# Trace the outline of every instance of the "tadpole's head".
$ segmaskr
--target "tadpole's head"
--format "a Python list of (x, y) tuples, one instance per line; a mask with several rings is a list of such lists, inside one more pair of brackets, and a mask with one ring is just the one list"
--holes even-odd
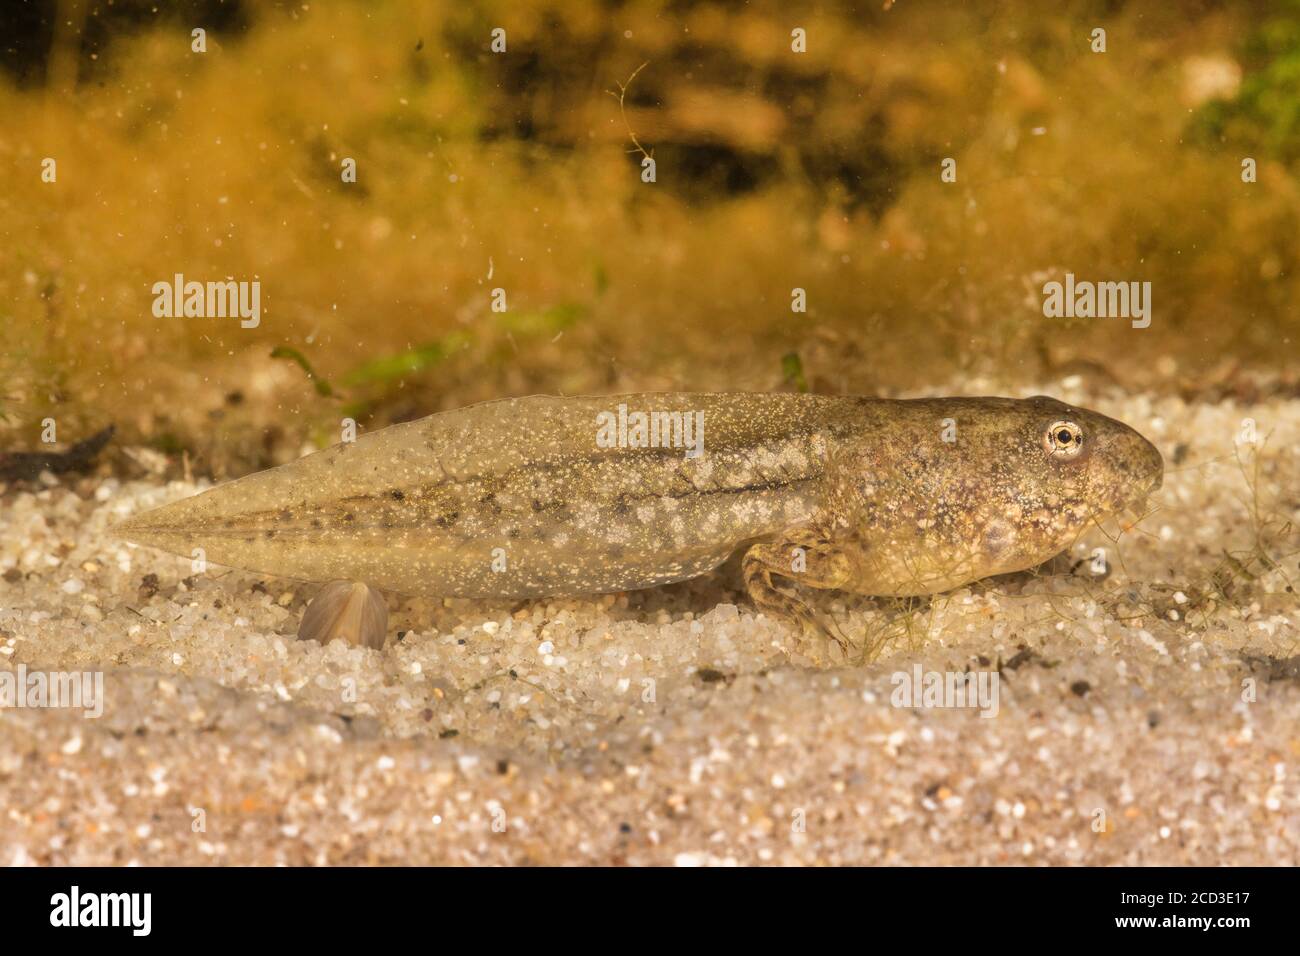
[(1023, 400), (1000, 398), (921, 399), (890, 410), (903, 424), (892, 428), (881, 422), (876, 431), (890, 436), (865, 456), (867, 464), (856, 487), (858, 524), (869, 543), (864, 573), (877, 593), (903, 594), (933, 593), (985, 577), (1032, 568), (1071, 547), (1086, 530), (1110, 516), (1139, 509), (1162, 481), (1163, 461), (1157, 449), (1132, 427), (1104, 415), (1042, 396)]
[(1040, 456), (1042, 491), (1049, 496), (1053, 494), (1096, 517), (1135, 509), (1145, 502), (1146, 497), (1161, 486), (1163, 478), (1163, 459), (1156, 447), (1132, 427), (1094, 411), (1069, 405), (1044, 395), (1026, 401), (1028, 431), (1034, 431), (1036, 442), (1028, 442), (1024, 452), (1029, 457)]
[(1163, 459), (1155, 446), (1130, 426), (1099, 413), (1042, 396), (1010, 403), (1006, 414), (991, 415), (986, 423), (975, 422), (977, 453), (988, 457), (985, 465), (987, 498), (983, 513), (987, 554), (1008, 564), (1028, 567), (1068, 548), (1089, 525), (1116, 514), (1138, 511), (1163, 481)]

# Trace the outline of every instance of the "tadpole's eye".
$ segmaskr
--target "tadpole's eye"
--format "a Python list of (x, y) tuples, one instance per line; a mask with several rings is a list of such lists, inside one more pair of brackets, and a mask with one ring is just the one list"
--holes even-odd
[(1059, 421), (1052, 424), (1044, 433), (1043, 442), (1045, 449), (1054, 457), (1060, 459), (1069, 459), (1081, 454), (1084, 436), (1081, 428), (1077, 424), (1067, 421)]

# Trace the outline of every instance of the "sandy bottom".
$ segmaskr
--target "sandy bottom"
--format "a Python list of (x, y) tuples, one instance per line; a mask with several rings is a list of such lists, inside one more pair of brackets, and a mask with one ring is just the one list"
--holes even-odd
[[(1300, 400), (1274, 399), (1255, 405), (1187, 405), (1177, 398), (1085, 396), (1059, 384), (1041, 389), (1130, 421), (1159, 445), (1169, 466), (1157, 510), (1132, 529), (1098, 529), (1046, 570), (967, 587), (910, 610), (833, 597), (826, 605), (872, 651), (846, 662), (749, 608), (727, 572), (657, 591), (521, 605), (394, 600), (389, 644), (381, 651), (296, 641), (297, 620), (317, 587), (217, 568), (193, 575), (189, 561), (114, 541), (106, 529), (126, 514), (198, 491), (197, 485), (82, 477), (8, 488), (0, 496), (0, 669), (103, 672), (103, 716), (65, 707), (0, 709), (0, 864), (344, 864), (357, 863), (844, 864), (1294, 864), (1300, 861), (1300, 613), (1296, 597), (1300, 480)], [(897, 697), (916, 670), (997, 676), (997, 713)], [(1244, 418), (1254, 419), (1257, 443), (1241, 442)], [(1105, 573), (1095, 573), (1094, 549), (1105, 548)]]

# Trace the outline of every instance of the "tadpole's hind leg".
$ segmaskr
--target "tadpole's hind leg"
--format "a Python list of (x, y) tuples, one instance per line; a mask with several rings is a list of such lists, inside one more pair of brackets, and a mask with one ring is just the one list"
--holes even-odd
[(850, 644), (835, 623), (818, 615), (809, 604), (790, 589), (779, 586), (772, 580), (778, 576), (792, 582), (820, 589), (841, 588), (851, 579), (851, 563), (847, 555), (829, 541), (811, 529), (794, 529), (775, 542), (755, 544), (746, 552), (742, 561), (742, 571), (748, 595), (758, 609), (799, 625), (805, 634), (820, 634), (831, 638), (846, 655)]

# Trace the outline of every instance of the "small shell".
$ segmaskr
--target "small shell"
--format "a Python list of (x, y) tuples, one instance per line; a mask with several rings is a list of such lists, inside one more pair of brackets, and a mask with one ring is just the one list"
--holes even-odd
[(304, 613), (298, 632), (299, 639), (319, 641), (323, 646), (338, 637), (352, 644), (381, 650), (387, 635), (388, 611), (384, 597), (376, 590), (363, 583), (340, 580), (326, 585), (309, 604)]

